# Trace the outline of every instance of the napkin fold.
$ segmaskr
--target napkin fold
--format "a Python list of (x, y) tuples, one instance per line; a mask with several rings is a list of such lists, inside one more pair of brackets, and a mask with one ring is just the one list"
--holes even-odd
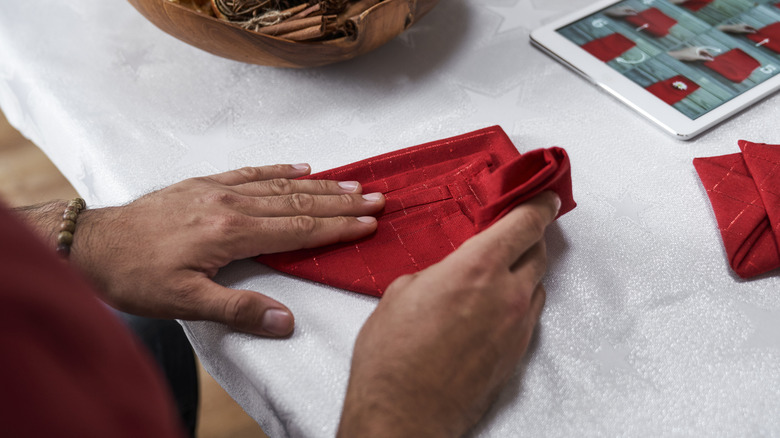
[(714, 0), (689, 0), (682, 3), (681, 6), (686, 8), (692, 11), (696, 12), (710, 4)]
[(681, 75), (678, 75), (652, 84), (645, 89), (668, 104), (672, 105), (680, 101), (695, 91), (700, 88), (698, 84), (687, 78)]
[(760, 62), (740, 49), (735, 48), (716, 57), (711, 61), (704, 62), (704, 65), (731, 81), (738, 83), (742, 82), (750, 76), (754, 70), (761, 66)]
[(636, 46), (634, 42), (623, 35), (619, 33), (612, 33), (612, 34), (596, 39), (590, 41), (581, 46), (585, 50), (603, 62), (607, 62), (618, 57), (630, 49)]
[(256, 260), (280, 271), (306, 279), (373, 296), (381, 296), (392, 281), (402, 275), (417, 272), (439, 261), (460, 246), (465, 240), (488, 227), (519, 204), (546, 190), (556, 191), (562, 202), (558, 217), (577, 206), (572, 197), (570, 163), (565, 150), (560, 148), (539, 149), (520, 154), (501, 128), (495, 126), (466, 134), (388, 153), (306, 177), (304, 179), (355, 180), (361, 183), (365, 193), (384, 192), (387, 205), (378, 217), (378, 228), (374, 234), (357, 241), (331, 245), (326, 247), (259, 256)]
[(708, 194), (732, 269), (742, 278), (752, 277), (780, 267), (780, 179), (780, 145), (771, 145), (740, 140), (739, 145), (742, 153), (720, 156), (694, 159), (693, 163)]
[(657, 38), (664, 37), (669, 34), (670, 29), (677, 24), (677, 21), (665, 14), (659, 9), (652, 7), (633, 15), (626, 16), (625, 20), (637, 28), (637, 31), (643, 31)]
[(780, 22), (776, 22), (762, 28), (755, 33), (746, 35), (747, 38), (754, 42), (775, 52), (780, 53)]

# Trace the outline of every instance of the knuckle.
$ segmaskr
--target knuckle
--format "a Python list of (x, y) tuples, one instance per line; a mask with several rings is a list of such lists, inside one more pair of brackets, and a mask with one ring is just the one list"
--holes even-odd
[(278, 195), (289, 193), (292, 183), (289, 179), (283, 178), (275, 178), (269, 181), (269, 185), (272, 192)]
[(289, 196), (289, 201), (290, 207), (295, 211), (301, 213), (305, 213), (311, 211), (314, 206), (315, 200), (314, 196), (310, 194), (302, 193), (295, 193)]
[(539, 210), (535, 209), (528, 209), (523, 214), (519, 223), (517, 231), (522, 232), (524, 231), (530, 233), (534, 236), (542, 236), (546, 228), (547, 224), (545, 219)]
[(249, 298), (244, 294), (233, 294), (223, 303), (223, 314), (226, 324), (235, 327), (241, 327), (246, 320), (246, 315), (248, 315), (247, 309), (250, 304)]
[(239, 196), (233, 193), (226, 191), (212, 191), (205, 195), (205, 204), (213, 204), (225, 206), (231, 206), (237, 204), (239, 201)]
[(264, 177), (265, 173), (262, 168), (254, 167), (241, 167), (235, 171), (247, 180), (252, 181), (261, 179)]
[(316, 219), (310, 216), (300, 215), (302, 216), (296, 216), (291, 218), (293, 229), (297, 235), (304, 237), (313, 234), (317, 228), (317, 223)]
[(338, 205), (340, 207), (349, 207), (353, 205), (355, 200), (354, 196), (349, 194), (342, 194), (335, 197), (335, 201)]
[(220, 234), (230, 234), (239, 229), (243, 226), (244, 222), (244, 216), (237, 214), (224, 214), (216, 217), (213, 222), (213, 226), (215, 231)]

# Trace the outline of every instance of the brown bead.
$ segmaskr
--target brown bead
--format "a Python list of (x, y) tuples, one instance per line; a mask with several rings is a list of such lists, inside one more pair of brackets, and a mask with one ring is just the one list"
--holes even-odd
[(62, 219), (64, 220), (68, 220), (74, 222), (75, 222), (77, 217), (77, 213), (73, 211), (66, 210), (63, 214)]
[(68, 220), (64, 220), (64, 221), (60, 223), (60, 231), (67, 231), (73, 233), (75, 230), (75, 222)]
[(57, 243), (60, 245), (71, 245), (73, 241), (73, 233), (72, 233), (68, 231), (62, 231), (58, 234), (57, 239)]
[(63, 245), (61, 244), (57, 246), (56, 251), (57, 254), (63, 257), (67, 257), (69, 255), (70, 251), (70, 246), (68, 245)]
[(81, 209), (85, 209), (86, 207), (86, 203), (84, 199), (79, 197), (77, 198), (75, 198), (74, 201), (78, 202), (80, 205)]
[(72, 210), (77, 211), (81, 210), (82, 208), (81, 204), (78, 201), (72, 200), (68, 202), (66, 207), (68, 210)]

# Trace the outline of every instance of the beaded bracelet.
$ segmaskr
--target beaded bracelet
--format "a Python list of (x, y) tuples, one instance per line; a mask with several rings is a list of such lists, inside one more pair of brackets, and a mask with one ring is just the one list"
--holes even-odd
[(75, 230), (78, 214), (84, 209), (86, 209), (86, 204), (83, 199), (78, 197), (69, 201), (65, 210), (62, 216), (62, 221), (59, 226), (59, 231), (57, 237), (57, 245), (56, 250), (57, 254), (64, 258), (69, 256)]

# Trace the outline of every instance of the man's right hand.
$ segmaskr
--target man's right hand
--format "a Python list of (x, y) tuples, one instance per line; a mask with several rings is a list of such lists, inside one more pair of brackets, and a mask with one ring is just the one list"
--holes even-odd
[(419, 273), (399, 278), (389, 287), (377, 308), (363, 327), (356, 341), (349, 384), (339, 431), (341, 437), (366, 436), (378, 437), (403, 436), (461, 436), (482, 417), (526, 351), (545, 300), (545, 291), (540, 282), (546, 270), (546, 253), (543, 237), (546, 227), (554, 220), (560, 207), (560, 200), (554, 193), (546, 192), (515, 209), (488, 229), (469, 240), (444, 260)]

